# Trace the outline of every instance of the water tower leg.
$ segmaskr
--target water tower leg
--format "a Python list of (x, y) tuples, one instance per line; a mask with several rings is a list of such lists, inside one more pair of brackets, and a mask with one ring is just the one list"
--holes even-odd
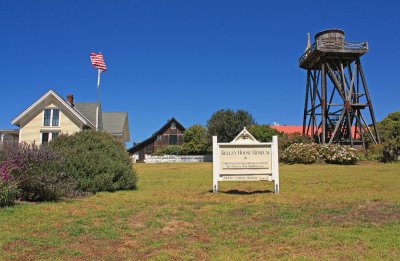
[(380, 137), (377, 131), (376, 125), (376, 121), (373, 109), (371, 100), (368, 89), (364, 74), (362, 68), (359, 58), (358, 57), (356, 63), (357, 63), (361, 78), (363, 84), (366, 97), (368, 105), (370, 112), (371, 119), (372, 119), (375, 136), (378, 144), (382, 144), (381, 143)]
[(304, 107), (303, 124), (303, 128), (302, 133), (303, 141), (305, 141), (307, 137), (306, 137), (308, 133), (306, 133), (306, 129), (308, 110), (308, 98), (310, 86), (310, 82), (311, 72), (309, 69), (307, 72), (306, 89), (305, 103)]
[(321, 65), (321, 107), (322, 127), (322, 144), (325, 144), (326, 142), (326, 98), (327, 94), (326, 93), (326, 74), (325, 61), (323, 61)]

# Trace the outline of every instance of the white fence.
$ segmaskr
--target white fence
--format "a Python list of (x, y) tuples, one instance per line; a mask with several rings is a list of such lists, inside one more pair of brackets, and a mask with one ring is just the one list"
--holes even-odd
[[(180, 156), (172, 155), (156, 156), (146, 155), (144, 162), (147, 163), (184, 163), (205, 162), (212, 162), (212, 155), (178, 155)], [(136, 158), (134, 156), (132, 161), (136, 162)]]

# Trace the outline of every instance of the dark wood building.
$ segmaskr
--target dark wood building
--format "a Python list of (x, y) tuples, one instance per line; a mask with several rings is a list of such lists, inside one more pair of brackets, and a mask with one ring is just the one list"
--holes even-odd
[(138, 160), (143, 161), (146, 155), (152, 154), (161, 148), (170, 145), (182, 145), (184, 141), (183, 140), (183, 132), (185, 131), (185, 127), (181, 124), (174, 118), (171, 118), (168, 122), (157, 131), (149, 138), (140, 143), (134, 144), (135, 145), (127, 150), (131, 154), (138, 154), (139, 156)]

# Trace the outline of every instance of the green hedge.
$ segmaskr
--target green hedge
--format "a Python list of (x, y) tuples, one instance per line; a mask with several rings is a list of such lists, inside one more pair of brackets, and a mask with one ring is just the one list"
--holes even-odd
[(76, 185), (76, 189), (85, 192), (112, 191), (120, 190), (135, 189), (137, 180), (136, 174), (133, 170), (131, 160), (123, 145), (117, 141), (108, 133), (87, 130), (70, 135), (60, 135), (48, 145), (55, 150), (62, 153), (65, 157), (66, 163), (66, 172), (70, 174), (75, 179)]

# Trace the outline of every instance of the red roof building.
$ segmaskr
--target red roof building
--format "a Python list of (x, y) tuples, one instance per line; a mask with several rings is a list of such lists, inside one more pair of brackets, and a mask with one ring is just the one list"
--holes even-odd
[(300, 133), (301, 135), (303, 128), (303, 126), (271, 126), (271, 128), (278, 130), (280, 132), (282, 132), (289, 135), (289, 134)]
[[(288, 135), (292, 135), (296, 133), (298, 134), (302, 134), (303, 126), (271, 126), (271, 128), (275, 129)], [(354, 134), (356, 130), (355, 126), (352, 126), (352, 135), (354, 138)], [(359, 138), (359, 132), (357, 132), (356, 137), (357, 138)], [(321, 129), (319, 129), (319, 134), (321, 131)], [(311, 134), (311, 130), (309, 130), (310, 132)]]

